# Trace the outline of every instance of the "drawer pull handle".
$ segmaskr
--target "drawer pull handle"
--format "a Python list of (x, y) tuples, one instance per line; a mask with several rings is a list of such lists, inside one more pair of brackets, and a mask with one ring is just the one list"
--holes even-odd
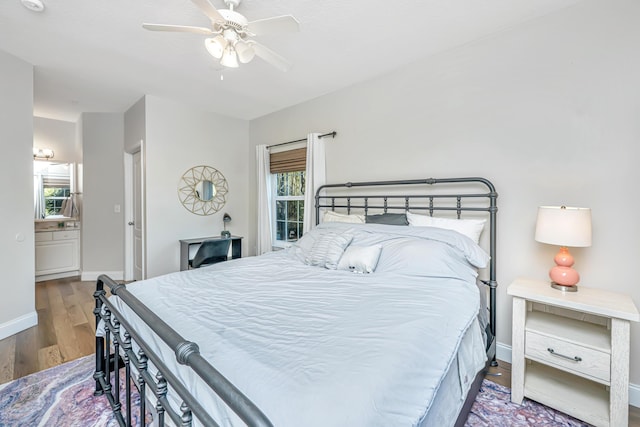
[(553, 355), (567, 359), (573, 361), (578, 362), (582, 361), (582, 358), (578, 356), (571, 357), (571, 356), (564, 355), (560, 353), (556, 353), (553, 348), (547, 348), (548, 352)]

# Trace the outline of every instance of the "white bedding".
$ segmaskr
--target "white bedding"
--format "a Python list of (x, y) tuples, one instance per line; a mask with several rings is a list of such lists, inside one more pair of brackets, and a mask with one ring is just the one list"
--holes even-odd
[[(353, 245), (375, 242), (383, 244), (378, 270), (371, 274), (360, 274), (305, 265), (301, 260), (299, 248), (217, 264), (213, 266), (164, 276), (130, 284), (126, 287), (186, 339), (197, 342), (203, 355), (262, 410), (275, 426), (422, 426), (436, 392), (456, 357), (462, 339), (471, 325), (477, 325), (480, 298), (470, 263), (481, 264), (487, 257), (474, 243), (452, 231), (422, 229), (417, 237), (404, 234), (407, 227), (325, 224), (319, 227), (353, 234)], [(433, 250), (421, 260), (423, 264), (436, 263), (434, 277), (425, 273), (426, 268), (394, 270), (393, 248), (400, 238), (429, 242), (456, 260), (435, 260)], [(236, 416), (220, 405), (195, 375), (173, 361), (175, 355), (157, 340), (149, 339), (163, 354), (164, 361), (177, 368), (185, 384), (191, 384), (197, 398), (223, 426), (242, 425)], [(467, 349), (465, 374), (480, 371), (486, 358), (479, 327), (474, 344)], [(131, 313), (116, 296), (110, 300), (131, 319)], [(459, 277), (445, 272), (460, 269)], [(149, 331), (139, 325), (145, 337), (150, 337)]]

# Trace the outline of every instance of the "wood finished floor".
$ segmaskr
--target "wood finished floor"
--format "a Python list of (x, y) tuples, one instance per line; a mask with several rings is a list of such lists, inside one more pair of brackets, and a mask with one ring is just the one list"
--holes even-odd
[(93, 314), (94, 303), (93, 296), (95, 282), (81, 282), (78, 277), (40, 282), (36, 283), (36, 308), (38, 316), (38, 325), (0, 341), (0, 384), (94, 353), (95, 338), (95, 318)]
[[(81, 282), (77, 277), (36, 283), (36, 307), (39, 321), (38, 325), (0, 341), (0, 384), (91, 354), (94, 350), (95, 318), (93, 314), (94, 303), (93, 294), (95, 282)], [(498, 368), (491, 368), (490, 373), (500, 373), (500, 376), (487, 375), (487, 379), (510, 388), (511, 376), (511, 365), (500, 360)], [(640, 427), (640, 408), (630, 407), (629, 427)]]

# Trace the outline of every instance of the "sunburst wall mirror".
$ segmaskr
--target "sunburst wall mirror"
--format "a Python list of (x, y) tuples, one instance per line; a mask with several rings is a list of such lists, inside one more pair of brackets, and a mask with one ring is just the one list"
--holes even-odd
[(224, 175), (214, 168), (207, 166), (196, 166), (186, 171), (181, 178), (178, 187), (178, 196), (183, 206), (192, 213), (203, 216), (211, 215), (219, 211), (226, 204), (226, 196), (228, 192), (228, 185)]

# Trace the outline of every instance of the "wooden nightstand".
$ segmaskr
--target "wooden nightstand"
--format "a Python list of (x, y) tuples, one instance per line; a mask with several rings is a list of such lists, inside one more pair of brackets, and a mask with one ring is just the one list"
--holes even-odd
[(550, 287), (549, 282), (517, 278), (509, 287), (507, 293), (513, 296), (512, 375), (512, 402), (521, 404), (524, 396), (597, 426), (628, 426), (629, 349), (630, 333), (630, 321), (640, 321), (640, 315), (630, 296), (581, 286), (576, 293), (564, 293)]

